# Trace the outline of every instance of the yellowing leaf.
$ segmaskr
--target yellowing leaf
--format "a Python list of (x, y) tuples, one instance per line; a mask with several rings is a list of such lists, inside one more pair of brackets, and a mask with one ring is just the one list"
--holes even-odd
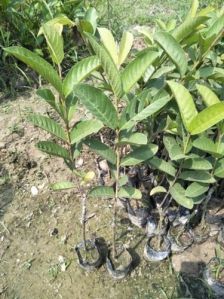
[(129, 32), (124, 32), (122, 36), (122, 37), (119, 48), (118, 63), (118, 67), (124, 62), (128, 55), (131, 49), (133, 42), (134, 39), (132, 34)]
[(113, 36), (110, 30), (109, 30), (105, 28), (98, 28), (98, 31), (100, 35), (101, 40), (105, 48), (106, 48), (110, 55), (116, 65), (118, 65), (118, 48)]

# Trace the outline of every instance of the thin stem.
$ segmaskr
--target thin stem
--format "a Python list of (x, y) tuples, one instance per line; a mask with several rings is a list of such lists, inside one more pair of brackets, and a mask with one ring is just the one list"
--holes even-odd
[(86, 217), (87, 219), (86, 215), (87, 211), (86, 204), (86, 197), (85, 193), (82, 197), (82, 218), (81, 216), (82, 230), (83, 239), (84, 247), (85, 251), (87, 251), (86, 242)]

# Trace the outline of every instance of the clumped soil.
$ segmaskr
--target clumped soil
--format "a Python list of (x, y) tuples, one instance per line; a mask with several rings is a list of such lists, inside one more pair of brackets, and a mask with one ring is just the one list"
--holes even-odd
[[(160, 299), (164, 298), (164, 292), (169, 297), (187, 297), (185, 281), (172, 270), (172, 266), (170, 260), (159, 263), (149, 263), (142, 258), (146, 239), (144, 230), (135, 227), (131, 224), (123, 210), (119, 209), (118, 241), (130, 247), (135, 254), (134, 268), (130, 275), (122, 281), (114, 281), (107, 272), (105, 266), (94, 272), (88, 273), (81, 269), (78, 264), (74, 248), (81, 240), (80, 207), (79, 193), (75, 190), (66, 192), (54, 193), (50, 191), (49, 184), (54, 182), (72, 179), (71, 173), (66, 168), (62, 160), (55, 158), (51, 159), (35, 148), (35, 143), (40, 139), (50, 138), (49, 134), (44, 133), (25, 121), (25, 116), (31, 111), (42, 113), (51, 113), (50, 109), (44, 103), (33, 94), (19, 96), (16, 100), (2, 102), (0, 106), (0, 244), (0, 297), (10, 299), (50, 299), (55, 298), (93, 299), (114, 298), (118, 299), (133, 298), (145, 298)], [(109, 245), (111, 241), (112, 207), (110, 200), (91, 200), (87, 203), (90, 218), (87, 224), (87, 238), (101, 238)], [(83, 169), (97, 171), (93, 155), (86, 151), (83, 155)], [(199, 286), (195, 298), (201, 298)], [(85, 117), (85, 111), (79, 111), (78, 115)], [(202, 261), (199, 255), (196, 263)], [(201, 289), (204, 293), (205, 288), (203, 284)], [(203, 292), (203, 298), (208, 298)]]

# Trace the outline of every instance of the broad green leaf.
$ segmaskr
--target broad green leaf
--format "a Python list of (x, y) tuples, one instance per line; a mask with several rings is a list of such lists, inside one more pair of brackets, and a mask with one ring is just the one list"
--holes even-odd
[[(61, 26), (60, 31), (61, 33), (63, 29), (63, 25), (67, 25), (70, 26), (70, 27), (75, 25), (75, 23), (69, 19), (66, 15), (62, 14), (60, 14), (60, 15), (52, 19), (45, 23), (46, 24), (52, 26), (57, 25), (55, 24), (60, 24)], [(42, 34), (43, 33), (42, 31), (42, 27), (41, 27), (38, 33), (38, 35)]]
[(200, 137), (193, 141), (193, 146), (196, 148), (200, 149), (200, 150), (213, 155), (216, 157), (220, 157), (220, 155), (214, 142), (209, 138), (204, 136), (200, 136)]
[(165, 147), (168, 153), (171, 160), (179, 160), (185, 158), (185, 156), (179, 145), (176, 141), (176, 139), (172, 136), (164, 136), (163, 140), (164, 144)]
[(91, 8), (88, 8), (85, 15), (84, 20), (89, 22), (90, 23), (92, 28), (91, 33), (94, 34), (95, 34), (95, 33), (97, 26), (97, 19), (98, 17), (96, 9), (93, 7), (89, 7)]
[(48, 132), (65, 141), (69, 140), (68, 139), (66, 134), (63, 128), (56, 122), (52, 119), (48, 117), (43, 116), (39, 114), (30, 114), (29, 116), (28, 114), (27, 120), (31, 122), (36, 126)]
[(193, 135), (199, 134), (210, 128), (219, 122), (224, 119), (224, 102), (219, 102), (221, 103), (218, 103), (208, 107), (202, 111), (195, 117), (193, 119), (189, 125), (189, 130), (192, 136)]
[(210, 38), (214, 37), (214, 40), (220, 32), (224, 30), (224, 15), (221, 15), (209, 28), (206, 33), (205, 36), (206, 39), (210, 39)]
[(100, 37), (102, 43), (109, 53), (113, 60), (117, 67), (118, 63), (118, 45), (117, 45), (111, 32), (111, 31), (106, 28), (98, 28), (98, 30)]
[(36, 93), (37, 93), (37, 95), (44, 99), (50, 106), (62, 116), (62, 114), (57, 104), (56, 105), (55, 97), (51, 90), (49, 89), (38, 89)]
[(120, 197), (136, 199), (141, 199), (142, 197), (142, 192), (141, 194), (140, 190), (134, 188), (129, 186), (124, 186), (122, 187), (121, 187), (118, 193), (119, 198)]
[(145, 145), (141, 146), (133, 151), (132, 152), (121, 159), (121, 166), (130, 166), (138, 164), (144, 161), (149, 159), (153, 156), (155, 155), (158, 150), (158, 146), (154, 144), (147, 144), (149, 145)]
[(155, 61), (158, 56), (158, 53), (154, 51), (147, 50), (142, 53), (129, 63), (123, 71), (121, 75), (122, 82), (123, 84), (123, 88), (125, 93), (128, 93), (130, 90), (134, 85), (143, 75), (149, 66)]
[(194, 204), (192, 199), (185, 196), (185, 190), (179, 183), (175, 183), (170, 189), (170, 193), (173, 199), (180, 205), (188, 209), (192, 209), (194, 205)]
[(58, 182), (50, 185), (50, 188), (54, 191), (63, 190), (76, 188), (76, 185), (73, 183), (68, 181), (64, 181), (62, 182)]
[(58, 24), (50, 25), (46, 23), (42, 26), (42, 30), (47, 43), (50, 54), (53, 62), (57, 64), (58, 65), (60, 65), (64, 57), (64, 48), (62, 34), (61, 29), (62, 25)]
[(216, 95), (211, 89), (206, 86), (197, 84), (196, 86), (201, 96), (203, 101), (206, 105), (207, 106), (211, 106), (220, 102), (220, 101)]
[(167, 29), (166, 25), (162, 20), (158, 19), (155, 20), (157, 24), (161, 30), (166, 31)]
[(169, 102), (170, 98), (169, 96), (166, 96), (162, 97), (150, 104), (145, 108), (135, 115), (125, 123), (121, 125), (121, 130), (128, 129), (129, 129), (135, 125), (139, 122), (147, 118), (161, 110), (165, 105)]
[(150, 196), (152, 196), (159, 193), (167, 193), (167, 190), (162, 186), (157, 186), (153, 188), (153, 190), (152, 188), (150, 192)]
[(75, 125), (70, 134), (71, 142), (71, 144), (77, 143), (78, 142), (90, 135), (98, 132), (103, 126), (103, 125), (100, 121), (94, 120), (86, 120), (80, 122)]
[(143, 145), (147, 144), (147, 136), (145, 134), (136, 132), (137, 133), (123, 133), (121, 136), (120, 141), (119, 139), (119, 144), (124, 144), (139, 145)]
[(207, 21), (208, 17), (209, 16), (198, 16), (194, 18), (193, 19), (189, 18), (184, 21), (181, 25), (174, 30), (172, 34), (173, 36), (177, 41), (178, 42), (180, 42), (193, 33), (195, 33), (196, 29), (199, 25), (203, 24)]
[(132, 47), (134, 38), (133, 39), (133, 35), (129, 32), (124, 32), (122, 36), (122, 37), (119, 48), (118, 63), (118, 67), (123, 64), (123, 63), (126, 59)]
[(197, 115), (198, 113), (195, 106), (193, 99), (191, 95), (188, 91), (182, 84), (174, 82), (175, 81), (167, 81), (168, 84), (172, 92), (173, 93), (178, 105), (182, 119), (186, 129), (189, 130), (189, 127), (192, 121)]
[(218, 82), (224, 83), (224, 70), (222, 68), (212, 67), (206, 67), (199, 69), (199, 76), (204, 79), (212, 79)]
[(68, 119), (69, 123), (72, 119), (76, 110), (77, 106), (78, 98), (74, 95), (76, 94), (72, 93), (66, 98), (65, 104), (67, 109), (66, 110), (67, 113), (66, 122)]
[(70, 70), (66, 76), (63, 82), (63, 92), (66, 98), (73, 90), (75, 85), (81, 82), (82, 81), (98, 68), (100, 67), (100, 62), (98, 57), (96, 56), (92, 56), (83, 59), (75, 64)]
[(190, 169), (201, 170), (209, 170), (213, 168), (212, 164), (207, 160), (205, 158), (195, 157), (196, 158), (192, 158), (186, 159), (182, 165), (182, 168)]
[(190, 184), (187, 188), (185, 192), (185, 196), (192, 198), (190, 197), (193, 197), (194, 198), (199, 196), (205, 193), (209, 189), (209, 185), (204, 184), (202, 183), (194, 182)]
[(150, 159), (146, 162), (155, 168), (174, 177), (175, 177), (176, 173), (176, 169), (174, 167), (171, 163), (161, 159), (157, 157), (154, 157)]
[(13, 47), (9, 47), (4, 49), (6, 52), (14, 56), (18, 59), (25, 63), (40, 75), (47, 81), (53, 85), (59, 93), (62, 93), (62, 83), (60, 78), (55, 70), (52, 65), (51, 66), (48, 62), (38, 55), (29, 50), (22, 47), (14, 46)]
[(89, 138), (89, 139), (86, 140), (85, 143), (92, 150), (102, 157), (108, 161), (112, 164), (115, 165), (116, 163), (116, 156), (115, 152), (106, 145), (99, 141), (98, 140)]
[(44, 152), (49, 154), (50, 155), (57, 156), (65, 159), (68, 160), (70, 159), (69, 153), (66, 149), (59, 145), (55, 143), (48, 141), (41, 141), (36, 144), (36, 145), (38, 149)]
[(79, 84), (74, 87), (74, 92), (75, 94), (90, 112), (107, 126), (111, 128), (112, 129), (116, 129), (117, 125), (118, 127), (118, 122), (117, 113), (112, 103), (107, 97), (101, 90), (86, 84)]
[(119, 187), (120, 187), (128, 183), (129, 179), (127, 175), (122, 175), (124, 176), (120, 176), (119, 181)]
[(177, 67), (180, 73), (181, 77), (183, 77), (187, 70), (188, 63), (187, 62), (187, 57), (184, 51), (172, 35), (167, 32), (157, 32), (154, 36), (154, 40), (158, 43)]
[(121, 80), (120, 75), (116, 66), (116, 65), (107, 50), (102, 46), (98, 44), (94, 37), (89, 34), (85, 33), (93, 49), (97, 55), (106, 74), (108, 78), (109, 83), (114, 93), (118, 98), (119, 99), (123, 94), (122, 84)]
[(201, 170), (197, 170), (193, 171), (184, 171), (180, 174), (179, 178), (188, 181), (192, 181), (206, 183), (213, 183), (217, 182), (215, 180), (209, 172)]
[(90, 192), (88, 194), (89, 197), (98, 198), (113, 198), (115, 195), (114, 191), (112, 187), (103, 186), (100, 186), (96, 187), (90, 190)]
[(148, 44), (152, 45), (153, 43), (153, 37), (151, 33), (150, 28), (148, 28), (144, 26), (141, 27), (136, 30), (140, 33), (144, 35), (145, 39), (145, 40), (147, 43)]
[(220, 159), (217, 163), (215, 167), (214, 175), (219, 178), (224, 178), (224, 159)]

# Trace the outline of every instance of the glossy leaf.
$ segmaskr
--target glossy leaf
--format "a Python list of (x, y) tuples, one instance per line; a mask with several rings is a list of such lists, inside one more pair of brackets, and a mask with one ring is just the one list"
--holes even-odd
[(215, 180), (209, 172), (200, 170), (197, 170), (193, 171), (184, 171), (180, 174), (179, 178), (188, 181), (192, 181), (206, 183), (213, 183), (217, 182)]
[(86, 140), (85, 143), (92, 150), (102, 157), (108, 161), (112, 164), (115, 165), (116, 163), (116, 156), (115, 152), (106, 145), (101, 142), (98, 140), (89, 138), (89, 139)]
[(122, 130), (127, 129), (129, 129), (135, 125), (139, 122), (145, 119), (158, 112), (169, 102), (170, 98), (170, 97), (165, 96), (163, 97), (162, 97), (150, 104), (145, 108), (138, 113), (133, 116), (133, 117), (123, 124), (122, 125), (120, 129)]
[(53, 191), (64, 190), (76, 188), (76, 185), (73, 183), (68, 181), (65, 181), (56, 183), (50, 185), (50, 187)]
[(68, 160), (70, 159), (69, 153), (66, 149), (59, 145), (55, 143), (48, 141), (41, 141), (36, 144), (36, 145), (38, 149), (44, 152), (49, 154), (50, 155), (57, 156), (65, 159)]
[(201, 170), (209, 170), (213, 168), (212, 164), (207, 160), (205, 158), (195, 157), (196, 158), (192, 158), (186, 159), (182, 165), (182, 168), (190, 169)]
[(167, 32), (157, 32), (154, 36), (154, 40), (158, 43), (177, 67), (180, 73), (181, 77), (183, 77), (187, 70), (187, 57), (184, 51), (172, 35)]
[(47, 81), (53, 85), (58, 91), (60, 94), (62, 91), (62, 82), (54, 68), (45, 60), (43, 58), (27, 49), (23, 48), (24, 47), (12, 46), (14, 47), (5, 48), (4, 50), (8, 53), (14, 56), (26, 64), (30, 67), (40, 75)]
[(81, 82), (82, 81), (98, 68), (100, 67), (100, 62), (98, 57), (96, 56), (92, 56), (85, 58), (75, 64), (70, 70), (66, 76), (63, 82), (63, 92), (66, 98), (73, 90), (75, 85)]
[(168, 84), (172, 92), (173, 93), (178, 105), (182, 119), (186, 129), (189, 130), (190, 125), (192, 121), (197, 115), (198, 113), (195, 106), (193, 99), (191, 95), (188, 91), (182, 84), (174, 82), (175, 81), (167, 81)]
[(74, 128), (72, 130), (70, 134), (71, 142), (71, 144), (73, 144), (78, 142), (90, 135), (98, 132), (103, 126), (103, 125), (100, 121), (94, 120), (84, 120), (86, 121), (82, 121), (76, 124)]
[(153, 190), (152, 188), (150, 192), (150, 196), (152, 196), (159, 193), (167, 193), (167, 190), (162, 186), (157, 186), (153, 188)]
[(123, 64), (123, 63), (126, 59), (132, 47), (134, 38), (133, 39), (133, 35), (129, 32), (124, 32), (122, 36), (122, 37), (119, 48), (118, 63), (118, 67)]
[(214, 175), (219, 178), (224, 178), (224, 159), (220, 159), (217, 163), (215, 167)]
[(129, 186), (125, 186), (121, 187), (118, 193), (118, 196), (122, 198), (122, 197), (124, 198), (141, 199), (142, 197), (142, 192), (141, 194), (140, 190), (134, 188)]
[(219, 122), (224, 119), (224, 103), (220, 102), (221, 103), (218, 103), (208, 107), (202, 111), (193, 119), (189, 125), (189, 130), (192, 135), (200, 134), (201, 133), (210, 128)]
[(197, 84), (196, 86), (201, 96), (203, 101), (206, 105), (207, 106), (211, 106), (220, 102), (220, 101), (216, 95), (211, 89), (206, 86)]
[(192, 209), (194, 204), (192, 199), (185, 196), (185, 189), (178, 183), (174, 184), (170, 189), (170, 193), (173, 199), (180, 205), (188, 209)]
[(153, 157), (147, 161), (148, 164), (161, 171), (174, 177), (175, 177), (176, 173), (176, 169), (174, 167), (171, 163), (157, 157)]
[(120, 75), (116, 66), (116, 65), (108, 52), (104, 47), (98, 44), (94, 37), (89, 34), (84, 34), (86, 35), (93, 49), (97, 55), (106, 74), (107, 74), (108, 80), (115, 95), (119, 98), (123, 95), (122, 83), (121, 80)]
[(158, 53), (154, 51), (148, 51), (145, 51), (139, 55), (127, 65), (123, 72), (122, 71), (121, 77), (123, 85), (124, 93), (128, 93), (131, 89), (143, 75), (149, 66), (155, 61), (158, 56)]
[(98, 30), (100, 37), (102, 43), (109, 53), (115, 64), (118, 65), (118, 46), (116, 43), (111, 31), (106, 28), (101, 28), (101, 26)]
[(75, 94), (90, 112), (107, 126), (115, 130), (118, 125), (118, 121), (117, 114), (115, 108), (112, 103), (107, 97), (101, 90), (86, 84), (79, 84), (75, 86), (74, 91)]
[(158, 150), (158, 146), (154, 144), (150, 144), (142, 146), (141, 146), (130, 153), (123, 158), (121, 160), (121, 166), (132, 166), (140, 163), (151, 158), (151, 157), (155, 155)]
[(29, 121), (33, 123), (36, 126), (48, 132), (61, 139), (65, 141), (68, 141), (67, 136), (63, 128), (56, 122), (52, 119), (48, 117), (43, 116), (39, 114), (31, 114), (27, 117), (28, 121)]
[(98, 198), (113, 198), (115, 195), (114, 191), (112, 187), (104, 186), (100, 186), (96, 187), (92, 189), (91, 190), (88, 194), (89, 197)]
[(219, 157), (219, 153), (217, 152), (217, 148), (214, 142), (209, 138), (204, 136), (200, 136), (200, 137), (193, 141), (193, 145), (194, 147), (199, 149), (207, 153), (209, 153), (215, 156), (218, 155)]
[(164, 136), (163, 140), (164, 144), (165, 147), (169, 155), (170, 159), (176, 161), (174, 160), (179, 160), (185, 158), (185, 156), (182, 150), (179, 145), (176, 141), (174, 137), (170, 136)]
[(199, 196), (203, 194), (208, 191), (209, 187), (210, 186), (202, 183), (194, 182), (190, 184), (187, 188), (185, 192), (185, 196), (192, 198), (190, 197), (193, 197), (194, 198)]
[(147, 144), (147, 136), (145, 134), (136, 132), (137, 133), (130, 133), (122, 134), (120, 139), (119, 144), (124, 144), (139, 145), (143, 145)]

